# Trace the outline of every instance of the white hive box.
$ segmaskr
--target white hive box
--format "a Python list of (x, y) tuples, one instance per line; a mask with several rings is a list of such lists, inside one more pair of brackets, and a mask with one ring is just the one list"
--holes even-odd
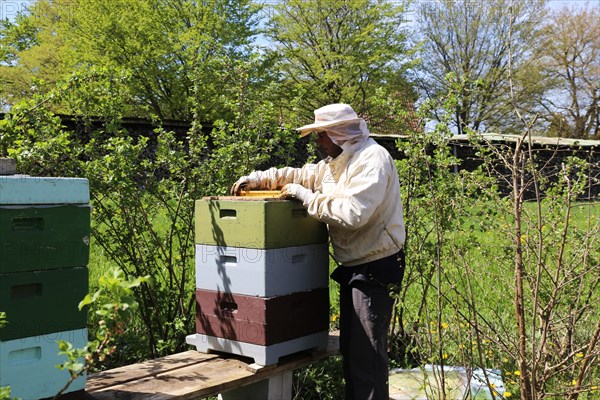
[[(69, 371), (57, 369), (56, 365), (67, 361), (66, 355), (58, 355), (59, 350), (56, 341), (63, 340), (70, 342), (74, 348), (81, 348), (87, 345), (87, 329), (73, 330), (0, 342), (0, 386), (11, 386), (11, 397), (28, 400), (52, 397), (58, 393), (70, 379)], [(84, 376), (78, 378), (71, 384), (66, 393), (70, 393), (84, 389), (86, 380)]]
[(0, 176), (0, 205), (6, 205), (25, 204), (29, 205), (40, 204), (88, 204), (90, 199), (89, 192), (89, 183), (87, 179), (83, 178), (49, 177), (33, 177), (26, 175), (13, 175), (9, 176)]
[(253, 344), (212, 336), (197, 333), (186, 337), (187, 343), (196, 347), (197, 351), (207, 353), (211, 351), (217, 351), (240, 355), (246, 357), (252, 358), (257, 365), (270, 365), (277, 364), (280, 357), (310, 349), (315, 349), (323, 350), (327, 348), (328, 340), (328, 332), (324, 331), (286, 341), (266, 346)]
[(271, 249), (257, 249), (208, 245), (196, 245), (196, 287), (201, 289), (263, 297), (279, 296), (291, 293), (326, 287), (328, 286), (328, 248), (327, 243), (321, 244)]

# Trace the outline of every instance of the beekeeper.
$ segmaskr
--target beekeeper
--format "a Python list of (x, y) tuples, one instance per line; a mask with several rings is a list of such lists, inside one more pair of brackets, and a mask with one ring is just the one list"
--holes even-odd
[(339, 265), (330, 276), (340, 284), (340, 351), (343, 357), (346, 399), (388, 399), (388, 370), (387, 337), (393, 305), (390, 289), (401, 285), (404, 272), (404, 257), (402, 249), (405, 238), (405, 231), (399, 181), (394, 161), (389, 153), (370, 137), (366, 122), (347, 104), (331, 104), (315, 110), (315, 122), (297, 129), (302, 137), (315, 131), (317, 149), (325, 158), (316, 164), (307, 164), (300, 168), (287, 167), (254, 172), (239, 179), (231, 188), (232, 195), (239, 195), (241, 190), (264, 189), (270, 190), (281, 189), (283, 196), (300, 200), (310, 216), (327, 224), (334, 258)]

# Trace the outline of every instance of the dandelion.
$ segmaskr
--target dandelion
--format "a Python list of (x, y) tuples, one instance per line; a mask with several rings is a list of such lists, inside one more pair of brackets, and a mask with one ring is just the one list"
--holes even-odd
[(519, 370), (515, 370), (517, 371), (514, 371), (514, 375), (518, 376), (522, 375), (521, 374)]
[(507, 392), (504, 393), (504, 397), (506, 398), (510, 398), (512, 395), (512, 393), (507, 391)]

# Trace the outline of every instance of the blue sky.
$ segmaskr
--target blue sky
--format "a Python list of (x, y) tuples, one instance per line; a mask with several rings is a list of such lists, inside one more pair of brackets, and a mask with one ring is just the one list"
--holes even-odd
[(8, 18), (9, 20), (13, 20), (15, 16), (19, 11), (23, 11), (29, 4), (33, 0), (0, 0), (0, 19), (4, 19)]
[(578, 8), (585, 8), (589, 4), (590, 6), (594, 6), (599, 9), (600, 5), (600, 0), (549, 0), (549, 7), (552, 9), (559, 9), (565, 7), (575, 6)]

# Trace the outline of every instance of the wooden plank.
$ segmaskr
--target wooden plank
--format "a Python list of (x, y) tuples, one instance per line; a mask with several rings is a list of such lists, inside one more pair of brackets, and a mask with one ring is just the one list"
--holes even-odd
[(262, 190), (260, 191), (241, 191), (239, 196), (207, 196), (203, 197), (203, 200), (224, 200), (247, 201), (282, 201), (291, 200), (281, 196), (281, 190)]
[(220, 356), (216, 354), (201, 353), (194, 350), (184, 352), (175, 354), (164, 357), (135, 364), (125, 366), (92, 374), (87, 377), (86, 390), (90, 392), (101, 390), (108, 387), (114, 386), (136, 380), (154, 376), (191, 365), (201, 363), (218, 358)]
[(246, 370), (238, 360), (216, 359), (201, 365), (192, 365), (162, 374), (137, 380), (114, 386), (92, 393), (94, 399), (103, 400), (118, 400), (125, 399), (132, 400), (151, 399), (155, 400), (172, 399), (193, 399), (219, 393), (224, 390), (235, 381), (238, 386), (245, 385), (244, 378), (253, 377), (253, 373)]
[(339, 343), (337, 331), (329, 334), (328, 346), (326, 350), (299, 353), (283, 357), (277, 366), (262, 367), (250, 363), (251, 359), (233, 356), (201, 353), (194, 351), (189, 351), (162, 358), (98, 373), (88, 377), (86, 389), (87, 398), (98, 400), (139, 400), (143, 399), (158, 400), (168, 400), (172, 399), (189, 400), (211, 396), (260, 381), (307, 365), (338, 353)]

